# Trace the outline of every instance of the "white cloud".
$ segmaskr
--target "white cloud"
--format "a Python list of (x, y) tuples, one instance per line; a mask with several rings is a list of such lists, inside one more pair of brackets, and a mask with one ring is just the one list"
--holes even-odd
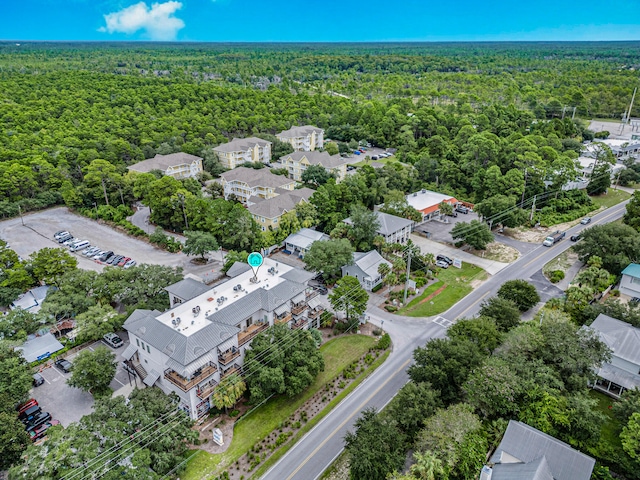
[(106, 26), (101, 27), (98, 31), (112, 33), (116, 32), (121, 33), (132, 34), (140, 30), (145, 31), (148, 36), (151, 40), (172, 40), (176, 38), (177, 32), (185, 26), (184, 21), (173, 16), (177, 10), (182, 9), (182, 3), (177, 1), (168, 1), (164, 3), (153, 3), (149, 8), (144, 0), (121, 10), (104, 15)]

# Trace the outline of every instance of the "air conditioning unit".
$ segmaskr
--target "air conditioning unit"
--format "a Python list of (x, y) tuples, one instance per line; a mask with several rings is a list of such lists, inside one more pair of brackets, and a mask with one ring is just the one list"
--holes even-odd
[(492, 476), (492, 468), (486, 465), (482, 468), (479, 480), (491, 480)]

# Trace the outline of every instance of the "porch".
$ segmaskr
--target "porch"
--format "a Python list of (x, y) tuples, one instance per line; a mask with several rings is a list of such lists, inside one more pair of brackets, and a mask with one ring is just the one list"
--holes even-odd
[(245, 331), (238, 333), (238, 343), (240, 347), (245, 344), (251, 340), (259, 333), (264, 330), (268, 328), (268, 324), (264, 323), (258, 323), (250, 325)]
[(179, 374), (174, 369), (166, 369), (163, 376), (170, 382), (184, 391), (188, 391), (202, 381), (217, 372), (217, 367), (213, 362), (209, 362), (198, 369), (192, 374), (190, 378), (186, 378)]
[(222, 353), (219, 353), (218, 358), (220, 365), (227, 365), (240, 356), (240, 350), (234, 346)]

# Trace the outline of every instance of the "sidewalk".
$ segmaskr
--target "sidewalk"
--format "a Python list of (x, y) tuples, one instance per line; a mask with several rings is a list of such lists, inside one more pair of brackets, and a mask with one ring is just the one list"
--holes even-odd
[(509, 264), (479, 257), (452, 247), (436, 242), (412, 233), (411, 238), (412, 242), (420, 248), (423, 253), (433, 253), (434, 256), (440, 254), (445, 255), (453, 259), (460, 259), (464, 262), (473, 264), (479, 266), (491, 275), (494, 275), (509, 265)]

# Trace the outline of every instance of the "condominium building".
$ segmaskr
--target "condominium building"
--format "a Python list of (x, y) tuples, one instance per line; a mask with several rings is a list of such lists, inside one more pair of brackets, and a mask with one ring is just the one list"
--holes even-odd
[(284, 176), (272, 174), (268, 168), (256, 169), (244, 167), (237, 167), (239, 168), (222, 173), (220, 180), (223, 186), (225, 199), (233, 195), (244, 204), (248, 206), (257, 201), (257, 198), (265, 199), (269, 199), (287, 191), (293, 191), (295, 187), (295, 181)]
[(170, 293), (171, 308), (165, 312), (139, 309), (132, 313), (123, 326), (129, 333), (130, 344), (123, 353), (125, 360), (130, 363), (147, 386), (156, 385), (166, 393), (176, 393), (180, 399), (180, 407), (194, 419), (204, 416), (212, 406), (211, 396), (221, 380), (234, 373), (243, 374), (242, 368), (246, 350), (255, 336), (276, 324), (285, 324), (294, 329), (317, 326), (323, 310), (319, 297), (307, 284), (313, 274), (266, 258), (255, 276), (247, 264), (236, 263), (229, 272), (234, 277), (212, 288), (189, 278), (165, 288)]
[(297, 181), (301, 181), (303, 172), (312, 165), (321, 165), (329, 173), (335, 174), (337, 182), (343, 180), (346, 175), (347, 162), (339, 155), (330, 155), (326, 152), (310, 151), (299, 151), (280, 157), (280, 162), (284, 168), (288, 170), (289, 177)]
[(276, 134), (276, 138), (281, 141), (291, 144), (295, 151), (313, 151), (317, 149), (323, 148), (324, 142), (324, 130), (320, 128), (308, 125), (304, 126), (296, 126)]
[(271, 160), (271, 142), (255, 137), (241, 139), (235, 138), (229, 142), (218, 146), (213, 149), (217, 154), (222, 167), (229, 169), (233, 169), (247, 162), (254, 162), (269, 163)]
[(128, 170), (143, 173), (147, 173), (153, 170), (160, 170), (164, 175), (171, 176), (177, 179), (194, 178), (199, 174), (203, 172), (203, 159), (194, 155), (182, 152), (165, 155), (157, 154), (155, 157), (139, 162), (128, 167)]
[(250, 200), (251, 205), (247, 208), (257, 223), (261, 226), (262, 231), (266, 231), (268, 228), (277, 229), (280, 224), (280, 220), (282, 216), (289, 211), (294, 210), (299, 203), (308, 201), (315, 191), (308, 188), (302, 188), (291, 191), (287, 191), (268, 199), (264, 199), (257, 197), (252, 197)]

